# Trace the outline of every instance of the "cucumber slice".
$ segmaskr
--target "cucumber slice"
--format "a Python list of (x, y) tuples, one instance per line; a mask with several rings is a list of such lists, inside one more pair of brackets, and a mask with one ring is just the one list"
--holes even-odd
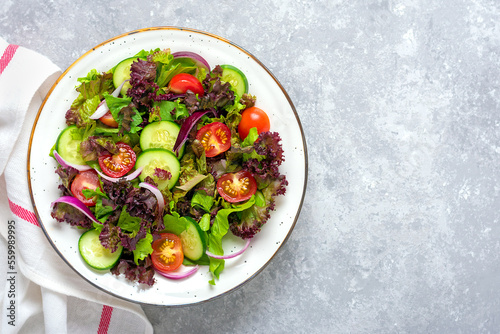
[[(180, 174), (180, 164), (175, 154), (171, 151), (160, 148), (153, 149), (149, 149), (142, 152), (138, 157), (136, 163), (136, 168), (143, 167), (142, 172), (138, 178), (143, 182), (147, 176), (151, 176), (158, 184), (158, 188), (162, 190), (167, 188), (170, 189), (176, 184)], [(153, 176), (155, 172), (155, 168), (159, 168), (170, 172), (172, 176), (170, 180), (158, 180)]]
[(122, 253), (123, 247), (119, 244), (117, 251), (113, 252), (102, 246), (102, 245), (99, 239), (99, 231), (95, 229), (87, 231), (81, 235), (78, 245), (80, 253), (84, 261), (91, 267), (98, 270), (104, 270), (112, 268), (119, 260)]
[[(113, 83), (115, 87), (119, 87), (125, 80), (130, 80), (130, 70), (132, 63), (138, 59), (137, 57), (133, 57), (122, 60), (115, 68), (113, 74)], [(127, 91), (131, 86), (129, 81), (127, 81), (123, 86), (120, 92), (122, 96), (126, 96)]]
[(197, 261), (201, 259), (205, 254), (207, 245), (206, 244), (206, 232), (202, 231), (198, 223), (191, 218), (186, 216), (187, 226), (186, 230), (181, 233), (180, 236), (184, 254), (184, 256), (193, 261)]
[(246, 77), (244, 73), (237, 68), (231, 65), (221, 65), (222, 70), (223, 69), (221, 81), (225, 82), (229, 82), (231, 86), (235, 91), (237, 95), (241, 98), (244, 93), (248, 93), (248, 82)]
[[(160, 121), (151, 123), (144, 127), (141, 133), (140, 140), (140, 146), (143, 151), (153, 148), (161, 148), (173, 151), (173, 147), (174, 145), (180, 130), (180, 127), (177, 123), (169, 121)], [(179, 151), (179, 158), (182, 157), (184, 150), (184, 144)]]
[(80, 131), (75, 124), (66, 128), (60, 133), (56, 142), (56, 150), (62, 158), (68, 162), (79, 165), (85, 165), (86, 163), (82, 156), (80, 152), (80, 145), (82, 141)]

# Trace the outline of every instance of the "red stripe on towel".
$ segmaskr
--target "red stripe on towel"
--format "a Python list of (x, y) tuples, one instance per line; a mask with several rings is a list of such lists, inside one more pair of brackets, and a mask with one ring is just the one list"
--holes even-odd
[(103, 305), (103, 306), (99, 327), (97, 333), (100, 334), (104, 334), (108, 333), (108, 331), (112, 314), (113, 310), (113, 308), (109, 306), (105, 305)]
[(0, 75), (1, 75), (12, 59), (17, 50), (19, 46), (17, 45), (9, 44), (5, 50), (1, 58), (0, 59)]
[(9, 199), (8, 202), (9, 202), (9, 206), (13, 214), (21, 218), (34, 225), (40, 227), (39, 223), (34, 213), (14, 203)]

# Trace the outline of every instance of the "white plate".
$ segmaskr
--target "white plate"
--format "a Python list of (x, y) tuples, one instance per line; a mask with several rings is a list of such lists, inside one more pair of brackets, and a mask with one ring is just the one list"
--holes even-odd
[[(53, 86), (41, 107), (33, 127), (28, 158), (28, 177), (31, 195), (36, 214), (48, 239), (60, 256), (81, 276), (97, 287), (115, 296), (134, 302), (153, 305), (171, 306), (193, 304), (212, 299), (240, 286), (260, 272), (268, 263), (287, 239), (296, 223), (302, 204), (307, 182), (307, 156), (305, 139), (297, 113), (288, 95), (278, 81), (264, 65), (247, 51), (222, 38), (205, 32), (173, 27), (159, 27), (134, 31), (111, 39), (100, 44), (82, 56), (65, 71)], [(78, 252), (77, 243), (82, 231), (65, 224), (57, 222), (51, 218), (50, 204), (61, 195), (58, 189), (59, 180), (55, 171), (58, 164), (48, 155), (60, 132), (65, 126), (65, 114), (76, 97), (77, 78), (85, 76), (93, 68), (101, 72), (115, 66), (120, 60), (132, 56), (143, 49), (149, 50), (157, 48), (170, 48), (172, 52), (183, 51), (196, 52), (206, 59), (212, 67), (218, 64), (231, 64), (242, 70), (248, 78), (249, 92), (257, 97), (257, 105), (269, 114), (272, 130), (280, 133), (286, 160), (279, 169), (290, 181), (285, 196), (278, 196), (276, 210), (271, 213), (271, 218), (252, 240), (250, 248), (242, 255), (226, 261), (226, 266), (215, 286), (208, 283), (211, 277), (207, 266), (202, 266), (194, 276), (183, 280), (169, 280), (156, 274), (157, 283), (151, 287), (138, 286), (108, 272), (103, 273), (92, 270), (83, 262)], [(242, 247), (244, 242), (229, 235), (223, 244), (226, 254)]]

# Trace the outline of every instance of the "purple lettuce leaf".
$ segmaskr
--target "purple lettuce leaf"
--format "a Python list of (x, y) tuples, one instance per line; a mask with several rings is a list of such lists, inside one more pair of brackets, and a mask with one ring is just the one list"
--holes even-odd
[(149, 256), (143, 259), (138, 261), (138, 266), (134, 261), (133, 254), (124, 250), (124, 254), (118, 263), (115, 267), (111, 269), (111, 273), (118, 276), (123, 274), (128, 280), (149, 286), (153, 286), (155, 282), (154, 275), (154, 269), (151, 258)]
[(85, 161), (93, 161), (97, 160), (100, 155), (106, 152), (113, 154), (117, 154), (119, 152), (117, 147), (115, 143), (112, 138), (103, 136), (91, 136), (81, 142), (80, 147), (80, 151), (82, 156)]
[(83, 213), (79, 210), (68, 204), (61, 202), (57, 202), (53, 207), (51, 213), (52, 218), (53, 218), (59, 222), (65, 222), (73, 226), (77, 226), (89, 229), (93, 226), (93, 222)]

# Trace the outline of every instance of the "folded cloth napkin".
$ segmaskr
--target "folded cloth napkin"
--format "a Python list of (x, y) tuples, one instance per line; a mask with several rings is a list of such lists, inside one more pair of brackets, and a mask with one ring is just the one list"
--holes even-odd
[(11, 44), (0, 38), (0, 226), (0, 280), (6, 284), (0, 293), (1, 317), (0, 333), (152, 333), (153, 329), (140, 306), (114, 297), (96, 288), (75, 273), (58, 255), (48, 242), (35, 216), (30, 198), (26, 173), (28, 145), (32, 126), (39, 108), (46, 94), (61, 72), (58, 67), (45, 57), (33, 51)]

